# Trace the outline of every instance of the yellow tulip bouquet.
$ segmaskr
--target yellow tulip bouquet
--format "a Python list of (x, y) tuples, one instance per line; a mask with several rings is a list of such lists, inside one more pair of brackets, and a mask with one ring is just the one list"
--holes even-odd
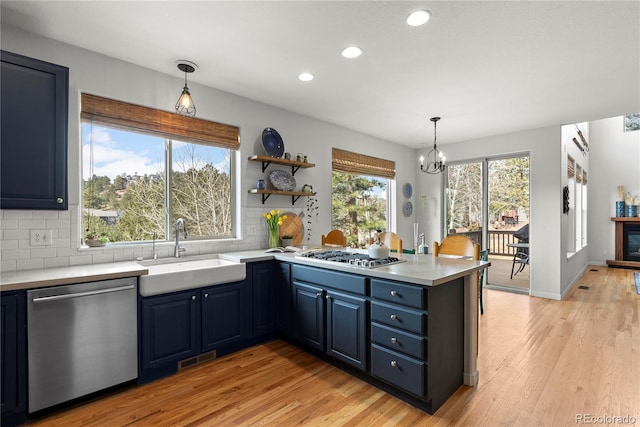
[(263, 214), (266, 220), (267, 224), (269, 240), (269, 248), (279, 247), (279, 227), (287, 217), (286, 215), (282, 215), (280, 210), (272, 210)]

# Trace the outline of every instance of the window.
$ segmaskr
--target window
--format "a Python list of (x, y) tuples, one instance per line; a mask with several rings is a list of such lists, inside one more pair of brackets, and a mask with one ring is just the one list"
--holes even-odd
[[(83, 94), (82, 134), (83, 188), (82, 201), (84, 234), (107, 237), (111, 242), (126, 242), (147, 241), (153, 239), (168, 240), (173, 238), (173, 225), (177, 218), (184, 218), (191, 239), (204, 239), (232, 237), (234, 228), (232, 206), (234, 145), (208, 141), (204, 138), (193, 136), (194, 129), (211, 122), (187, 117), (187, 131), (182, 133), (177, 125), (165, 126), (171, 121), (185, 117), (123, 103), (125, 107), (141, 108), (152, 114), (170, 114), (159, 121), (165, 124), (155, 129), (143, 128), (154, 120), (147, 117), (143, 126), (123, 113), (116, 124), (113, 118), (101, 116), (100, 106), (119, 102), (91, 96), (87, 103)], [(97, 98), (98, 104), (92, 103)], [(163, 126), (169, 130), (164, 132)]]
[(569, 208), (567, 224), (568, 252), (574, 253), (587, 246), (587, 172), (571, 156), (567, 156), (567, 173), (569, 193)]
[(363, 247), (369, 243), (372, 236), (373, 230), (379, 229), (392, 231), (390, 206), (394, 203), (389, 203), (392, 193), (392, 185), (395, 174), (395, 162), (333, 148), (332, 153), (332, 228), (341, 230), (347, 238), (347, 245), (351, 247)]

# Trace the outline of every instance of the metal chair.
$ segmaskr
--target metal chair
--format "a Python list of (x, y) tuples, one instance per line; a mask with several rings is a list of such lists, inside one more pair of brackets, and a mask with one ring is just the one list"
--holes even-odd
[(529, 242), (529, 224), (526, 224), (515, 232), (514, 232), (513, 236), (517, 239), (519, 244), (527, 244), (527, 247), (519, 247), (517, 248), (513, 258), (511, 274), (510, 278), (513, 279), (513, 276), (523, 271), (526, 265), (528, 265), (530, 261), (528, 244)]
[(333, 229), (326, 236), (324, 235), (321, 236), (321, 242), (323, 246), (328, 245), (340, 246), (345, 247), (347, 246), (347, 240), (342, 231), (337, 229)]

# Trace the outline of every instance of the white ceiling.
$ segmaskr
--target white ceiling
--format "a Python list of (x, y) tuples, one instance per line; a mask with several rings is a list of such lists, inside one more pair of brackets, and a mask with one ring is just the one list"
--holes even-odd
[[(307, 1), (118, 1), (1, 1), (2, 23), (182, 78), (174, 62), (185, 58), (200, 66), (189, 80), (405, 145), (417, 147), (433, 144), (432, 116), (442, 116), (437, 128), (439, 144), (541, 127), (606, 118), (640, 111), (640, 1)], [(433, 18), (423, 27), (408, 27), (404, 20), (410, 12), (422, 8), (430, 10)], [(349, 60), (340, 57), (341, 49), (354, 43), (365, 51), (359, 59)], [(313, 72), (317, 78), (309, 83), (298, 82), (297, 75), (303, 71)]]

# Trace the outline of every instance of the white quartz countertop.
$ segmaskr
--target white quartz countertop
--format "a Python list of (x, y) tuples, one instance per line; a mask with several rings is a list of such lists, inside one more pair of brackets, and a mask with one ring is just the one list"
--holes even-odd
[(132, 261), (127, 262), (120, 262), (63, 267), (43, 269), (14, 271), (0, 273), (0, 291), (4, 291), (24, 289), (29, 289), (70, 284), (144, 275), (148, 273), (148, 269)]
[(492, 264), (487, 261), (476, 261), (467, 259), (436, 257), (429, 255), (398, 254), (392, 253), (391, 256), (397, 257), (407, 262), (374, 268), (367, 268), (354, 266), (344, 263), (320, 260), (298, 256), (294, 253), (266, 253), (261, 250), (219, 254), (220, 258), (238, 262), (253, 262), (274, 259), (350, 273), (366, 276), (400, 281), (427, 286), (436, 286), (470, 274), (488, 267)]
[[(426, 286), (436, 286), (467, 275), (490, 266), (490, 262), (451, 258), (435, 257), (431, 255), (391, 254), (407, 262), (370, 269), (336, 262), (320, 260), (298, 256), (294, 253), (267, 253), (262, 249), (257, 250), (216, 254), (219, 258), (234, 262), (243, 263), (272, 260), (273, 259), (371, 277), (401, 281)], [(0, 291), (5, 291), (37, 288), (144, 275), (148, 274), (148, 268), (132, 261), (124, 262), (84, 265), (44, 269), (4, 272), (0, 273)]]

